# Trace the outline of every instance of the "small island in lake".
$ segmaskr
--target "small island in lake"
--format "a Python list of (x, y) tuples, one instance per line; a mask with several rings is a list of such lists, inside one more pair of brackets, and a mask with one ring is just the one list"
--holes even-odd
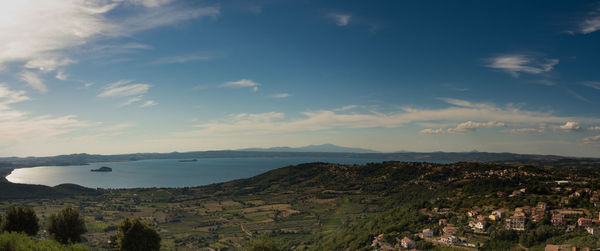
[(91, 172), (112, 172), (112, 168), (104, 166), (101, 167), (97, 169), (91, 169)]
[(184, 160), (179, 160), (179, 162), (197, 162), (197, 159), (186, 159)]

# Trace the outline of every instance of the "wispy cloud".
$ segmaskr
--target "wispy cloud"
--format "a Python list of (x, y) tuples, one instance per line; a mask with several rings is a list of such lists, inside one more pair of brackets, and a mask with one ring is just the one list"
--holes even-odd
[(123, 122), (125, 123), (121, 123), (110, 126), (105, 127), (100, 130), (105, 131), (112, 132), (121, 131), (130, 128), (135, 127), (136, 125), (135, 123), (131, 122)]
[(568, 88), (566, 89), (569, 94), (575, 98), (579, 100), (587, 103), (591, 103), (591, 101), (571, 89)]
[(184, 55), (168, 57), (163, 57), (156, 60), (151, 63), (154, 64), (159, 65), (164, 64), (178, 64), (190, 62), (195, 61), (205, 61), (213, 59), (215, 57), (213, 54), (209, 53), (197, 53), (189, 55)]
[(44, 93), (47, 92), (47, 87), (40, 76), (36, 73), (31, 71), (23, 71), (19, 73), (19, 77), (21, 81), (25, 82), (26, 84), (40, 92)]
[(132, 4), (136, 5), (140, 5), (151, 8), (158, 7), (169, 3), (173, 1), (174, 0), (130, 0), (129, 2)]
[(3, 84), (0, 84), (0, 110), (3, 110), (8, 109), (7, 105), (21, 102), (26, 101), (30, 99), (29, 97), (25, 95), (27, 93), (24, 91), (13, 91)]
[(139, 106), (142, 108), (144, 108), (154, 106), (158, 104), (158, 103), (152, 100), (147, 100), (149, 101), (146, 101)]
[(596, 135), (598, 136), (593, 136), (587, 137), (583, 139), (584, 143), (589, 144), (596, 144), (600, 143), (600, 135)]
[(531, 135), (540, 134), (544, 133), (544, 128), (515, 128), (513, 129), (502, 131), (505, 132), (516, 134)]
[(538, 74), (551, 71), (555, 65), (559, 63), (559, 59), (537, 59), (529, 55), (521, 54), (508, 54), (495, 57), (488, 59), (489, 63), (487, 66), (488, 67), (505, 71), (514, 77), (519, 77), (520, 73)]
[(598, 8), (594, 10), (589, 12), (580, 22), (576, 30), (569, 31), (569, 33), (573, 34), (577, 33), (582, 34), (588, 34), (600, 30), (600, 8)]
[(63, 72), (65, 71), (57, 71), (56, 75), (55, 77), (60, 80), (64, 80), (63, 81), (68, 79), (68, 75)]
[(280, 99), (289, 97), (292, 95), (288, 93), (275, 93), (277, 94), (273, 94), (268, 97)]
[(468, 122), (461, 123), (454, 128), (451, 128), (447, 129), (448, 133), (467, 133), (474, 132), (481, 128), (503, 127), (505, 126), (505, 124), (501, 122), (490, 121), (488, 122), (482, 123), (484, 122), (480, 122), (466, 121)]
[[(119, 37), (130, 36), (136, 32), (173, 24), (192, 19), (206, 17), (215, 18), (221, 13), (218, 6), (193, 7), (182, 4), (170, 4), (171, 1), (165, 0), (106, 1), (102, 0), (45, 1), (22, 0), (17, 3), (10, 1), (0, 1), (0, 16), (4, 20), (11, 20), (0, 22), (0, 29), (3, 33), (0, 37), (0, 68), (7, 63), (22, 63), (23, 69), (41, 71), (46, 73), (77, 62), (71, 49), (88, 44), (92, 44), (101, 39), (110, 39)], [(108, 16), (114, 9), (123, 9), (126, 15), (118, 15)], [(39, 91), (48, 89), (38, 83), (36, 87)], [(136, 47), (140, 49), (139, 45), (130, 44), (129, 48)]]
[(349, 14), (335, 13), (331, 13), (327, 16), (338, 26), (346, 26), (350, 23), (352, 16)]
[(122, 106), (127, 106), (140, 101), (142, 100), (142, 96), (138, 96), (136, 97), (132, 97), (128, 99), (128, 100), (121, 104), (119, 105)]
[(332, 110), (336, 112), (342, 111), (346, 111), (351, 110), (358, 108), (358, 105), (348, 105), (338, 108)]
[(19, 103), (30, 99), (24, 91), (14, 91), (0, 83), (0, 129), (3, 133), (0, 134), (0, 143), (4, 145), (19, 141), (40, 140), (66, 134), (77, 129), (90, 126), (90, 122), (78, 120), (76, 116), (72, 115), (68, 115), (57, 117), (48, 115), (34, 116), (28, 113), (12, 108), (11, 104)]
[(120, 97), (135, 96), (139, 95), (144, 94), (148, 91), (151, 86), (149, 84), (137, 83), (132, 84), (133, 80), (120, 80), (110, 84), (106, 86), (103, 90), (97, 97)]
[(227, 82), (224, 83), (220, 86), (231, 88), (253, 88), (251, 89), (255, 92), (258, 91), (259, 85), (261, 85), (251, 80), (245, 79), (240, 79), (242, 80)]
[(598, 81), (587, 81), (589, 82), (584, 82), (583, 85), (584, 85), (591, 88), (595, 89), (600, 90), (600, 82)]
[[(434, 122), (455, 123), (456, 127), (450, 128), (449, 132), (470, 132), (480, 128), (503, 127), (507, 124), (554, 124), (559, 126), (568, 121), (585, 121), (589, 123), (600, 123), (600, 118), (586, 117), (579, 118), (556, 116), (550, 112), (530, 111), (511, 106), (499, 107), (493, 104), (479, 103), (473, 103), (468, 101), (453, 99), (447, 99), (452, 106), (440, 109), (419, 109), (407, 107), (403, 108), (398, 111), (386, 114), (377, 112), (361, 113), (357, 112), (351, 113), (329, 110), (309, 111), (300, 113), (300, 117), (288, 118), (282, 113), (237, 114), (221, 119), (195, 125), (196, 129), (185, 132), (177, 132), (176, 136), (193, 136), (247, 134), (263, 134), (302, 131), (314, 131), (341, 128), (357, 129), (364, 128), (396, 128), (409, 123), (422, 122)], [(491, 121), (489, 122), (472, 122), (474, 121)]]

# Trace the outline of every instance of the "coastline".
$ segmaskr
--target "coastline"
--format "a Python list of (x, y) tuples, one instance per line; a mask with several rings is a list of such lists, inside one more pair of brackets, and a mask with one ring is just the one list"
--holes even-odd
[(12, 183), (5, 178), (9, 175), (10, 175), (15, 168), (11, 167), (7, 167), (9, 168), (1, 168), (0, 171), (0, 183)]

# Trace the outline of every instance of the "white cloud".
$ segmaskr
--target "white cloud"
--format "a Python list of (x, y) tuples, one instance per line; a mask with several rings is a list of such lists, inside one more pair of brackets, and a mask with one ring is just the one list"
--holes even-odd
[(593, 131), (600, 131), (600, 126), (596, 126), (588, 128), (588, 130)]
[(139, 95), (144, 94), (148, 91), (151, 86), (148, 84), (144, 84), (140, 83), (130, 84), (133, 80), (120, 80), (110, 84), (106, 86), (103, 90), (104, 91), (97, 96), (100, 97), (120, 97), (135, 96)]
[[(9, 63), (20, 63), (24, 69), (35, 69), (46, 73), (76, 62), (76, 53), (94, 53), (94, 50), (72, 50), (80, 46), (93, 44), (97, 41), (121, 37), (129, 37), (137, 32), (154, 28), (178, 23), (184, 21), (203, 17), (216, 18), (220, 13), (220, 8), (216, 6), (194, 7), (183, 4), (169, 4), (171, 0), (134, 0), (126, 1), (86, 0), (50, 1), (21, 0), (17, 1), (0, 1), (0, 30), (2, 34), (0, 38), (0, 68)], [(114, 9), (119, 9), (125, 15), (109, 15)], [(126, 49), (141, 48), (138, 44), (128, 44)], [(38, 84), (37, 89), (47, 89)]]
[(332, 13), (331, 12), (328, 16), (334, 21), (336, 25), (341, 26), (346, 26), (350, 23), (351, 19), (352, 16), (348, 14)]
[(19, 77), (21, 81), (25, 82), (26, 84), (40, 92), (44, 93), (47, 92), (47, 88), (43, 81), (39, 76), (37, 73), (29, 71), (23, 71), (19, 73)]
[(60, 80), (64, 80), (63, 81), (68, 79), (68, 75), (66, 75), (63, 71), (59, 71), (57, 72), (55, 77)]
[[(446, 99), (452, 102), (450, 107), (439, 109), (419, 109), (407, 107), (403, 108), (398, 111), (386, 114), (377, 112), (359, 113), (344, 113), (331, 110), (325, 110), (302, 112), (298, 118), (287, 118), (281, 113), (267, 113), (234, 115), (221, 119), (194, 125), (199, 129), (176, 133), (177, 136), (196, 136), (242, 134), (262, 134), (303, 131), (314, 131), (338, 128), (349, 128), (353, 129), (366, 128), (396, 128), (409, 123), (422, 122), (451, 122), (472, 121), (463, 123), (455, 128), (451, 128), (451, 132), (470, 131), (485, 127), (503, 127), (505, 123), (518, 124), (555, 124), (575, 120), (590, 123), (600, 123), (600, 118), (588, 117), (577, 118), (557, 116), (549, 112), (544, 112), (524, 110), (512, 106), (500, 107), (493, 104), (472, 103), (468, 101), (452, 99)], [(484, 123), (471, 122), (473, 121), (492, 121)]]
[(260, 84), (257, 83), (251, 80), (245, 79), (240, 79), (242, 80), (227, 82), (222, 84), (223, 87), (234, 88), (252, 88), (255, 92), (257, 91)]
[(484, 123), (469, 121), (457, 125), (455, 128), (450, 128), (446, 131), (449, 133), (465, 133), (474, 132), (481, 128), (503, 127), (505, 126), (505, 124), (500, 122), (491, 121)]
[(514, 77), (518, 77), (520, 73), (538, 74), (550, 71), (554, 68), (555, 65), (559, 63), (559, 59), (549, 59), (537, 60), (530, 56), (522, 54), (510, 54), (499, 56), (489, 59), (490, 63), (486, 66), (488, 67), (505, 71), (510, 74)]
[(584, 130), (579, 124), (579, 123), (571, 121), (569, 121), (564, 124), (565, 125), (557, 126), (556, 129), (567, 132), (580, 132)]
[(281, 99), (282, 98), (286, 98), (291, 96), (291, 94), (287, 93), (276, 93), (278, 94), (273, 94), (269, 96), (272, 98), (277, 98)]
[(152, 100), (147, 100), (149, 101), (146, 101), (139, 106), (142, 108), (144, 108), (154, 106), (158, 104), (158, 103)]
[(54, 71), (57, 67), (64, 66), (70, 64), (75, 63), (75, 61), (71, 59), (65, 58), (59, 55), (47, 54), (42, 54), (35, 58), (30, 60), (23, 66), (26, 68), (39, 70), (43, 72), (49, 72)]
[(142, 100), (142, 96), (138, 96), (136, 97), (132, 97), (130, 98), (126, 101), (119, 106), (127, 106)]
[(440, 128), (435, 129), (427, 128), (422, 130), (418, 133), (425, 134), (440, 134), (445, 132), (444, 129)]
[(596, 135), (598, 136), (593, 136), (587, 137), (583, 139), (584, 143), (591, 144), (600, 143), (600, 135)]

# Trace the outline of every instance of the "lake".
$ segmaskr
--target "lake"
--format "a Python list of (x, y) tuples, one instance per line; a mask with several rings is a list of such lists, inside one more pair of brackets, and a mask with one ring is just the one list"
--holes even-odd
[[(67, 183), (71, 183), (92, 188), (138, 188), (161, 187), (184, 187), (197, 186), (229, 181), (244, 178), (248, 178), (277, 168), (311, 162), (322, 162), (348, 164), (362, 164), (373, 162), (390, 161), (381, 159), (343, 158), (284, 157), (267, 157), (263, 158), (200, 158), (195, 162), (182, 162), (178, 159), (157, 159), (126, 162), (115, 162), (93, 163), (88, 165), (70, 166), (45, 166), (15, 169), (6, 179), (13, 183), (38, 184), (52, 186)], [(91, 172), (90, 169), (95, 169), (105, 166), (112, 168), (112, 172)], [(435, 161), (439, 163), (444, 161)]]

